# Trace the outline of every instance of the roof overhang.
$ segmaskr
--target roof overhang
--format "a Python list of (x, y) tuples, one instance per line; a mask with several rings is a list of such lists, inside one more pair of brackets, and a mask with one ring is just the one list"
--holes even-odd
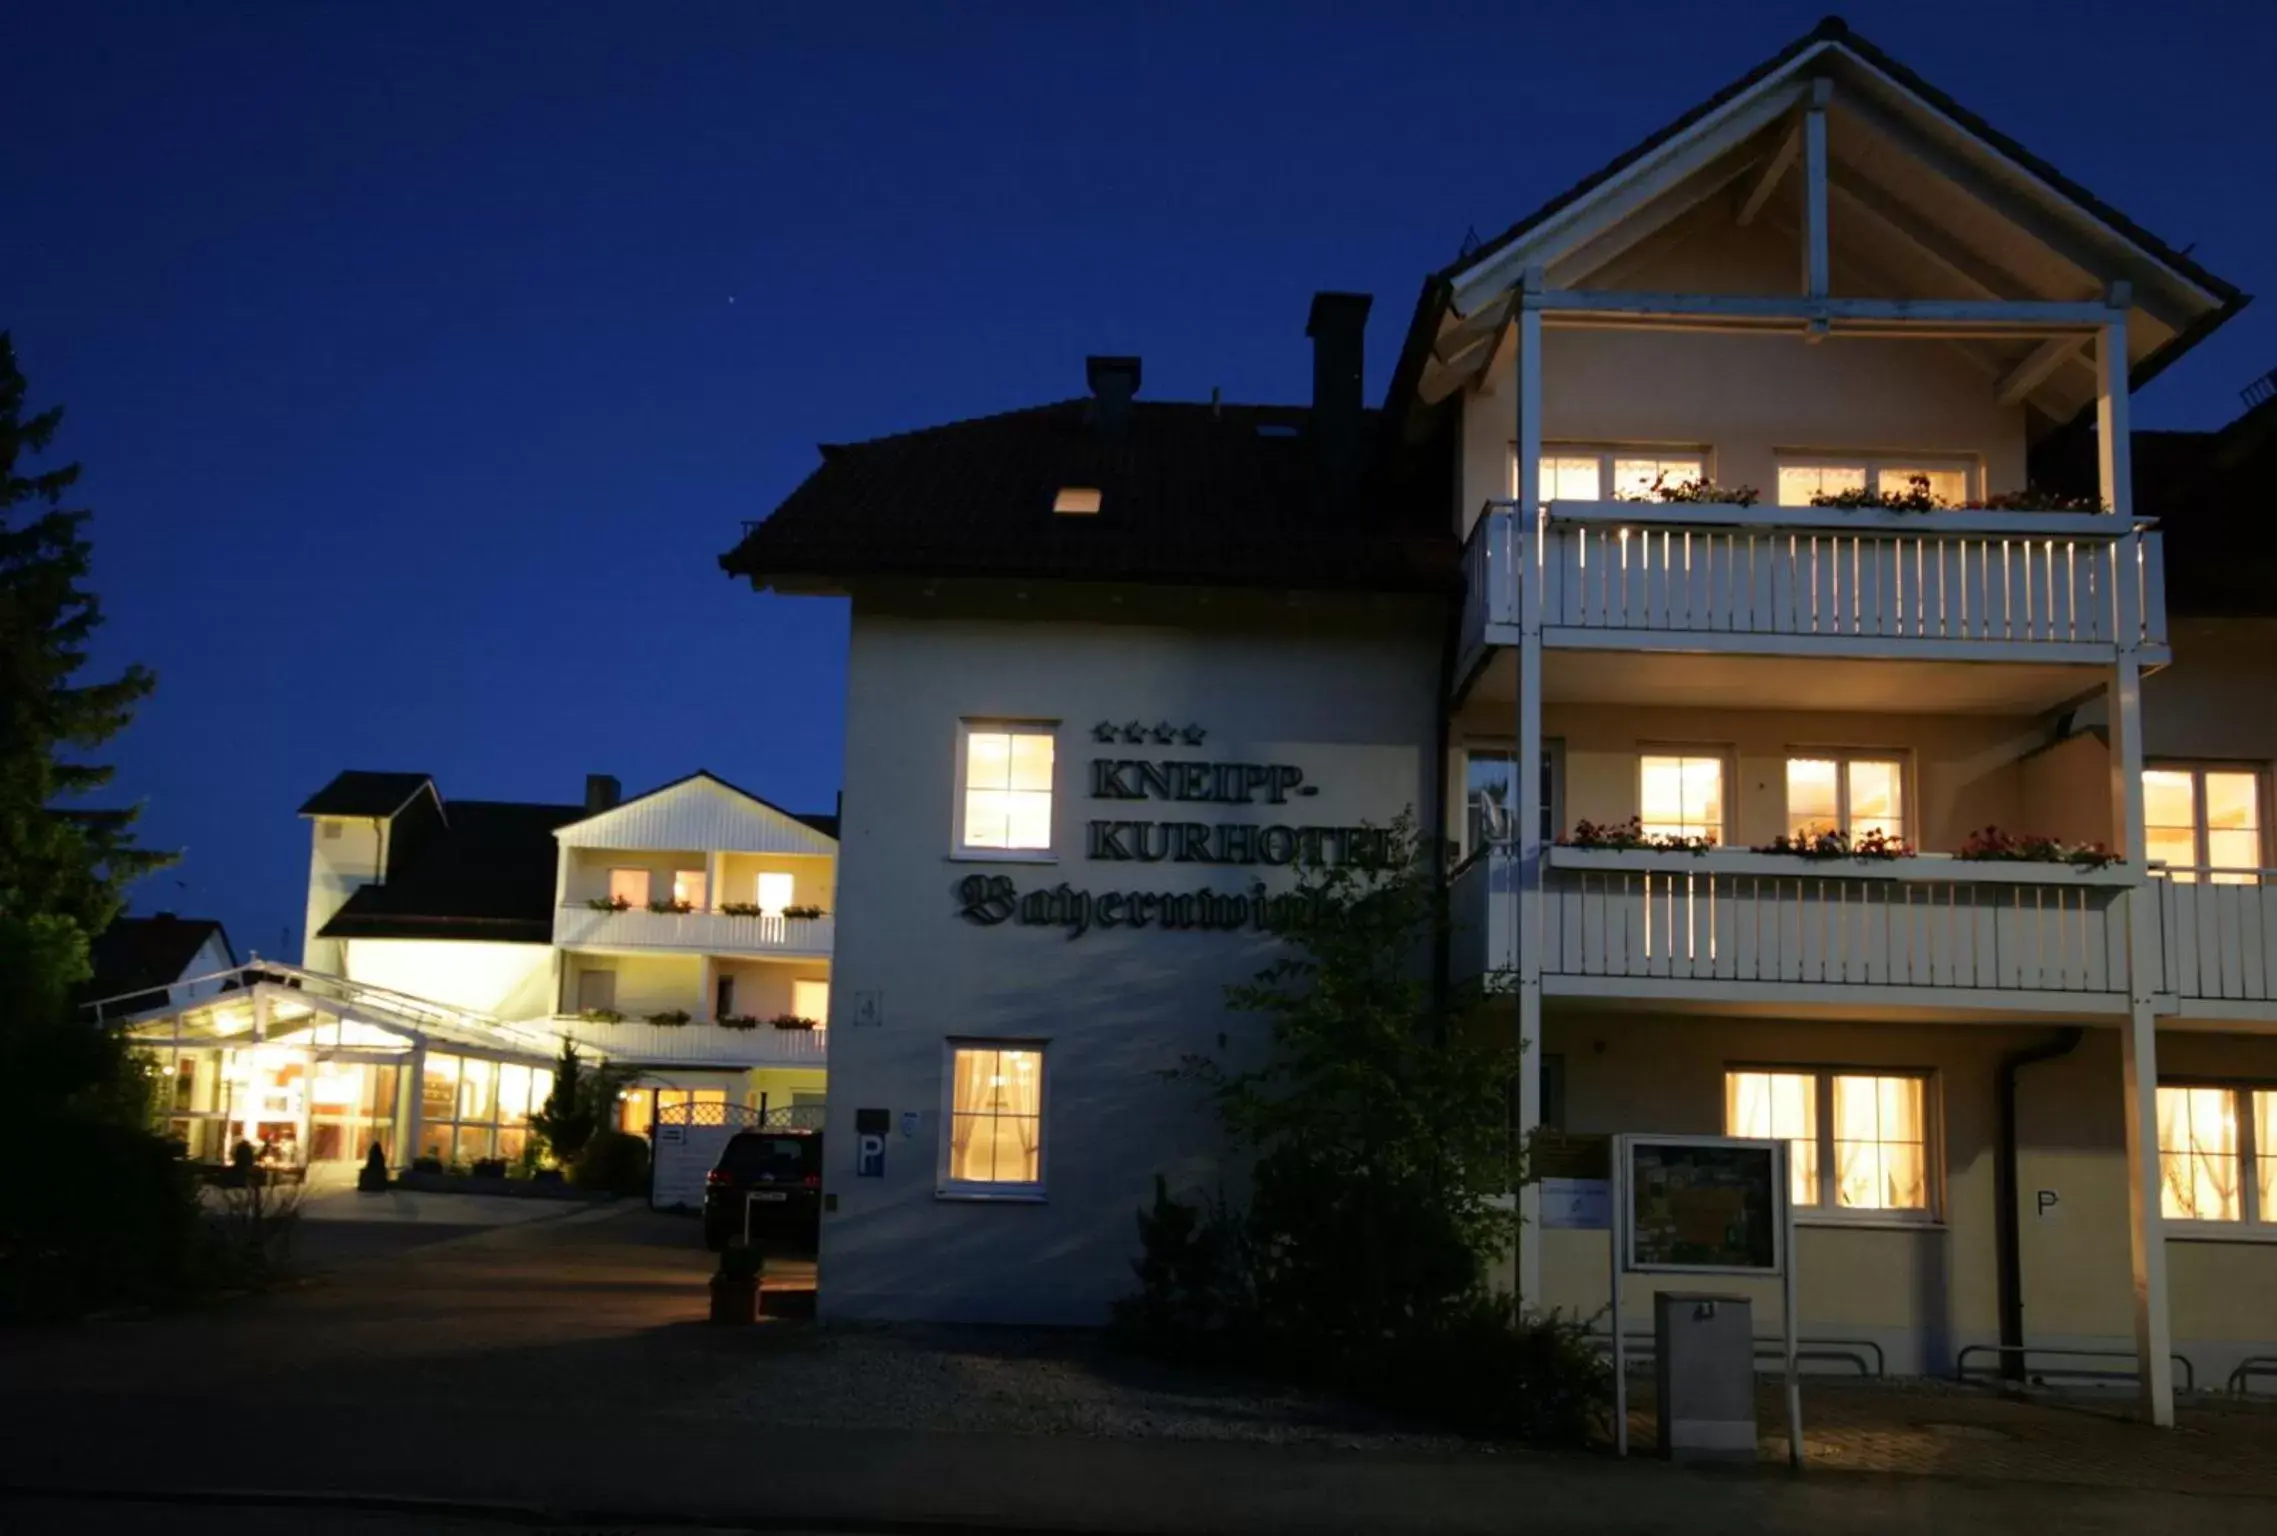
[[(1830, 21), (1426, 283), (1393, 388), (1428, 405), (1482, 376), (1504, 345), (1515, 294), (1530, 269), (1546, 290), (1618, 287), (1624, 260), (1710, 223), (1780, 222), (1791, 200), (1803, 113), (1816, 92), (1825, 120), (1834, 291), (1958, 301), (2103, 302), (2117, 284), (2126, 284), (2128, 372), (2138, 387), (2245, 303), (2247, 297), (2134, 223), (1836, 21)], [(2027, 337), (1965, 341), (1998, 376), (2004, 401), (2028, 400), (2050, 420), (2066, 420), (2093, 397), (2093, 367), (2083, 347)]]

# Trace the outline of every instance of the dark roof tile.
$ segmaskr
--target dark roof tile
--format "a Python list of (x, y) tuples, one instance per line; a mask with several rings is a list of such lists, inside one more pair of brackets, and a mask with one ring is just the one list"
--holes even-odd
[(554, 829), (585, 817), (584, 806), (455, 800), (449, 806), (447, 827), (434, 832), (385, 884), (360, 887), (319, 932), (325, 938), (441, 938), (543, 943), (551, 939), (557, 856)]
[[(821, 466), (721, 561), (723, 568), (763, 586), (785, 578), (832, 581), (853, 576), (997, 577), (1316, 589), (1445, 591), (1456, 581), (1459, 550), (1446, 526), (1446, 495), (1420, 495), (1381, 470), (1332, 479), (1306, 429), (1306, 409), (1134, 401), (1126, 433), (1110, 439), (1092, 427), (1088, 402), (1080, 398), (826, 449)], [(1055, 515), (1053, 497), (1064, 487), (1096, 488), (1103, 498), (1096, 515)]]
[(297, 814), (306, 816), (389, 817), (403, 808), (421, 789), (431, 787), (431, 777), (425, 773), (348, 770), (342, 772), (302, 804)]

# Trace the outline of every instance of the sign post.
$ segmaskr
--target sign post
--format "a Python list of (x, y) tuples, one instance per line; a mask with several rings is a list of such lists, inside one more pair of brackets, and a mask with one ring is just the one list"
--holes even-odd
[(1613, 1147), (1610, 1263), (1612, 1358), (1615, 1380), (1615, 1450), (1622, 1457), (1628, 1453), (1627, 1351), (1623, 1327), (1622, 1280), (1630, 1273), (1778, 1277), (1782, 1283), (1783, 1359), (1790, 1465), (1802, 1463), (1793, 1211), (1790, 1196), (1790, 1147), (1783, 1141), (1721, 1137), (1636, 1135), (1615, 1136)]

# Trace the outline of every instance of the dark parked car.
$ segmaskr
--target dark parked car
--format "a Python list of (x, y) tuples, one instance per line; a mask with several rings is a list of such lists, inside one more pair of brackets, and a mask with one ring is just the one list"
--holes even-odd
[(746, 1231), (763, 1246), (811, 1248), (817, 1239), (821, 1196), (822, 1132), (810, 1130), (745, 1130), (732, 1135), (707, 1178), (702, 1215), (706, 1247), (717, 1252)]

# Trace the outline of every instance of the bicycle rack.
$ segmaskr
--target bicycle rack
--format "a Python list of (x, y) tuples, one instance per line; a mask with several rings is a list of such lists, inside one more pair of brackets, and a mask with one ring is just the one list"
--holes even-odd
[(2255, 1376), (2277, 1376), (2277, 1355), (2256, 1355), (2243, 1358), (2225, 1382), (2225, 1390), (2234, 1395), (2248, 1395), (2247, 1380)]
[[(1976, 1344), (1964, 1347), (1956, 1357), (1955, 1379), (1965, 1381), (1971, 1380), (1970, 1357), (1977, 1354), (2021, 1357), (2025, 1363), (2025, 1375), (2045, 1381), (2054, 1377), (2083, 1382), (2139, 1381), (2139, 1369), (2115, 1370), (2060, 1365), (2035, 1369), (2029, 1364), (2032, 1355), (2096, 1359), (2108, 1358), (2136, 1362), (2135, 1351), (2120, 1349), (2061, 1349), (2042, 1346), (2014, 1346), (1990, 1344)], [(2187, 1357), (2172, 1353), (2169, 1358), (2180, 1368), (2183, 1391), (2196, 1391), (2194, 1369)], [(2277, 1357), (2272, 1357), (2272, 1373), (2277, 1375)], [(1976, 1373), (1988, 1376), (1996, 1374), (1997, 1366), (1993, 1371)]]

